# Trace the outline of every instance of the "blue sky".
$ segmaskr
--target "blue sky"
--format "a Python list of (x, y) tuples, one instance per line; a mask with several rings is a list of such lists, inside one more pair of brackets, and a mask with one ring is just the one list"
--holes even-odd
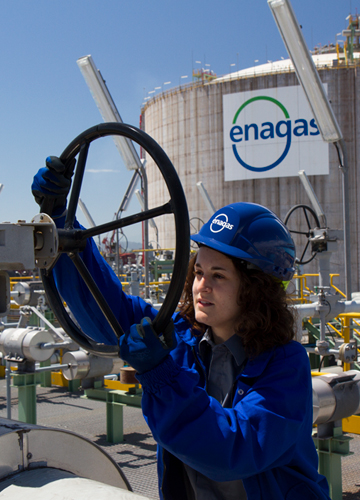
[[(90, 54), (101, 71), (124, 122), (138, 126), (141, 107), (145, 97), (157, 87), (169, 88), (178, 86), (180, 82), (190, 82), (193, 67), (206, 64), (218, 75), (252, 66), (257, 59), (260, 63), (288, 56), (266, 0), (153, 0), (100, 0), (0, 0), (1, 13), (0, 20), (0, 111), (0, 183), (5, 184), (0, 196), (0, 220), (12, 222), (23, 219), (29, 222), (38, 211), (30, 190), (33, 176), (48, 155), (59, 155), (71, 140), (84, 130), (103, 121), (76, 63), (78, 58)], [(131, 175), (122, 164), (112, 139), (101, 139), (92, 149), (81, 195), (97, 225), (111, 220), (119, 206)], [(353, 0), (293, 0), (292, 4), (310, 50), (318, 44), (334, 43), (336, 35), (347, 27), (346, 17), (357, 12), (360, 2)], [(141, 241), (139, 228), (133, 227), (125, 232), (129, 240)], [(79, 210), (79, 221), (86, 222)], [(131, 209), (138, 210), (135, 199)]]

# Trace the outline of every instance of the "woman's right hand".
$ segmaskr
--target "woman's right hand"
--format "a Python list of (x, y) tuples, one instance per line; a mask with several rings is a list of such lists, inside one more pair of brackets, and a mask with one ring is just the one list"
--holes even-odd
[(65, 165), (58, 157), (52, 156), (46, 157), (46, 167), (41, 168), (34, 177), (31, 189), (36, 202), (40, 205), (41, 210), (54, 218), (59, 217), (63, 214), (66, 208), (67, 198), (71, 185), (71, 180), (76, 162), (75, 158), (71, 160)]

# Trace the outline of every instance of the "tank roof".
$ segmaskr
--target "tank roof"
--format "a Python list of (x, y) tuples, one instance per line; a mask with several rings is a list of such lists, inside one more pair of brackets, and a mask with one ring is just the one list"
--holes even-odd
[[(240, 78), (257, 76), (279, 72), (289, 72), (294, 71), (294, 67), (290, 58), (273, 61), (269, 61), (265, 64), (261, 64), (222, 76), (213, 80), (211, 83), (219, 83)], [(338, 56), (336, 52), (334, 53), (316, 54), (312, 55), (315, 66), (319, 69), (330, 68), (336, 67), (338, 62)], [(360, 59), (360, 52), (355, 52), (353, 55), (354, 59)], [(341, 55), (340, 61), (345, 61), (343, 54)]]

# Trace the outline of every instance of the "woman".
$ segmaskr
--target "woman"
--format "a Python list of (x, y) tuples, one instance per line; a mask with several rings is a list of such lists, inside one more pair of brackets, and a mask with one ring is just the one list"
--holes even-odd
[[(216, 212), (193, 239), (199, 246), (198, 254), (191, 259), (180, 310), (167, 330), (158, 338), (150, 325), (157, 312), (138, 297), (131, 297), (122, 292), (120, 284), (97, 251), (93, 242), (89, 242), (83, 254), (84, 260), (126, 332), (120, 340), (120, 356), (138, 371), (137, 376), (143, 388), (142, 410), (158, 446), (158, 468), (160, 497), (165, 500), (262, 499), (329, 499), (326, 479), (317, 473), (317, 454), (311, 438), (312, 424), (312, 389), (309, 363), (305, 349), (294, 340), (294, 321), (288, 305), (285, 289), (294, 272), (294, 244), (287, 229), (274, 213), (259, 205), (247, 203), (234, 203)], [(101, 317), (97, 315), (93, 300), (66, 256), (62, 256), (55, 268), (58, 289), (87, 335), (97, 341), (116, 342), (112, 333), (103, 331)], [(45, 185), (49, 186), (49, 176), (40, 170), (34, 180), (33, 191), (37, 198), (46, 196)], [(58, 212), (63, 213), (63, 207), (58, 207)]]

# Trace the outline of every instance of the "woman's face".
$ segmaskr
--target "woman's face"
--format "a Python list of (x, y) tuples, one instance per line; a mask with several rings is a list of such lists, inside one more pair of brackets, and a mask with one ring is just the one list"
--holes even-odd
[(195, 276), (192, 289), (195, 313), (195, 317), (197, 321), (211, 327), (213, 335), (214, 342), (219, 343), (224, 342), (234, 334), (239, 324), (239, 307), (237, 300), (240, 283), (240, 278), (232, 260), (223, 254), (215, 250), (202, 246), (198, 252), (194, 267), (194, 272)]

